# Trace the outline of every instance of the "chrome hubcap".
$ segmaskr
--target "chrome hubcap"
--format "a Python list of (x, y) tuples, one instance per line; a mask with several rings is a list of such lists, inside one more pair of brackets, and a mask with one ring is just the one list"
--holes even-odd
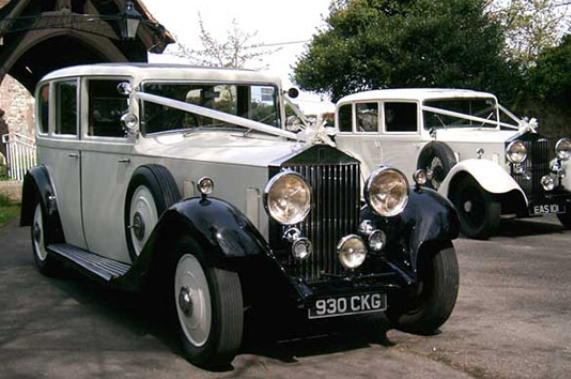
[(192, 297), (189, 288), (185, 286), (180, 289), (179, 296), (179, 300), (178, 302), (180, 310), (187, 316), (191, 314), (192, 314), (193, 306)]
[(39, 224), (36, 222), (33, 227), (33, 232), (34, 240), (38, 243), (40, 243), (41, 239), (41, 234), (42, 232)]
[(144, 238), (145, 234), (145, 224), (142, 216), (140, 212), (136, 212), (133, 218), (133, 223), (132, 227), (136, 238), (141, 241)]
[(135, 191), (131, 200), (129, 219), (131, 224), (128, 227), (131, 238), (132, 246), (134, 252), (137, 257), (140, 254), (146, 243), (153, 229), (157, 223), (159, 217), (154, 199), (152, 193), (145, 185), (141, 185)]
[(466, 201), (464, 204), (464, 211), (468, 213), (472, 211), (472, 208), (473, 206), (471, 201)]
[(427, 173), (427, 177), (430, 181), (434, 189), (438, 190), (440, 186), (441, 182), (443, 178), (440, 177), (443, 169), (442, 161), (438, 157), (434, 157), (432, 161), (430, 166), (426, 168)]

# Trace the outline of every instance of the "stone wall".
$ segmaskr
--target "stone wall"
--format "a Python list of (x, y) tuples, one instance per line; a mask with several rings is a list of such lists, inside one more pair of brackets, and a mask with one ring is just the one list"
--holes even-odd
[(34, 100), (32, 95), (20, 84), (11, 76), (7, 75), (0, 86), (0, 107), (4, 112), (3, 118), (7, 125), (9, 131), (19, 133), (34, 138), (34, 124), (35, 120), (34, 105)]
[[(35, 139), (34, 126), (35, 119), (34, 104), (34, 100), (31, 94), (16, 80), (10, 76), (6, 75), (0, 85), (0, 136), (12, 132), (16, 132)], [(0, 154), (6, 156), (6, 146), (0, 141)], [(0, 161), (3, 161), (2, 157), (0, 155)]]

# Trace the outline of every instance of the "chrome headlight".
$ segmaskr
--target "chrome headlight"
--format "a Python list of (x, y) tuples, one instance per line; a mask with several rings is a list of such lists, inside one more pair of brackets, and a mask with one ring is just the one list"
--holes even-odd
[(522, 141), (517, 140), (512, 142), (508, 145), (506, 152), (508, 160), (513, 163), (519, 164), (525, 161), (527, 157), (527, 149)]
[(557, 158), (563, 161), (564, 161), (568, 160), (571, 156), (571, 141), (567, 138), (562, 138), (556, 143), (555, 150)]
[(264, 206), (269, 215), (275, 220), (281, 224), (286, 225), (292, 225), (303, 221), (309, 213), (311, 206), (311, 190), (309, 186), (302, 176), (293, 172), (282, 172), (272, 178), (268, 183), (265, 189), (264, 198)]
[(402, 212), (408, 201), (408, 182), (405, 176), (399, 170), (384, 166), (374, 171), (365, 184), (365, 189), (364, 193), (367, 204), (376, 212), (380, 215), (386, 217), (394, 216)]

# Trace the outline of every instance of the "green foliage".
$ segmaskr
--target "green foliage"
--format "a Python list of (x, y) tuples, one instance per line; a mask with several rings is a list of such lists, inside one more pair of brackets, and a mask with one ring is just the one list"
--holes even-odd
[(0, 181), (4, 180), (8, 180), (8, 173), (7, 166), (3, 164), (0, 163)]
[(498, 24), (490, 20), (485, 13), (486, 3), (481, 0), (339, 0), (332, 5), (326, 28), (315, 35), (308, 49), (296, 63), (294, 79), (303, 89), (329, 93), (334, 100), (356, 91), (392, 87), (440, 87), (473, 88), (495, 92), (504, 100), (514, 93), (514, 88), (520, 84), (518, 72), (501, 55), (503, 36)]
[(515, 111), (521, 115), (538, 118), (541, 134), (550, 138), (553, 144), (558, 139), (564, 136), (571, 137), (571, 109), (569, 105), (571, 101), (571, 35), (567, 35), (558, 46), (544, 49), (537, 60), (536, 65), (530, 68), (527, 77), (527, 90), (524, 95), (521, 103)]
[(529, 74), (529, 86), (532, 91), (531, 95), (538, 100), (545, 102), (550, 102), (566, 109), (571, 102), (571, 35), (567, 35), (558, 46), (545, 49), (538, 59), (535, 66), (530, 69)]

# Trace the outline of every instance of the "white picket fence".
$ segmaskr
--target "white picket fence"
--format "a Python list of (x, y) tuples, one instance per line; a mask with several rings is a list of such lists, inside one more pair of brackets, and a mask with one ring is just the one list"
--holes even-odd
[(8, 174), (13, 180), (22, 181), (27, 171), (32, 167), (36, 165), (36, 147), (33, 139), (19, 133), (13, 132), (2, 136), (2, 142), (6, 145)]

